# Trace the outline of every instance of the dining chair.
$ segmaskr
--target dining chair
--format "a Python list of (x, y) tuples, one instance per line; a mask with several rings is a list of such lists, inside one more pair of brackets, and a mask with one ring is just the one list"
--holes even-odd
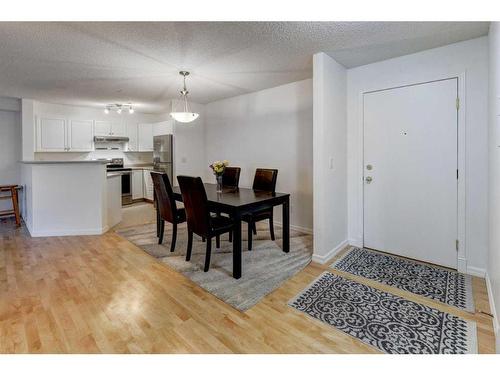
[[(256, 227), (256, 222), (268, 219), (269, 221), (269, 227), (271, 240), (275, 241), (273, 218), (273, 208), (270, 208), (254, 212), (243, 216), (242, 220), (248, 223), (248, 250), (252, 250), (252, 234), (257, 234)], [(276, 185), (278, 170), (276, 169), (268, 169), (258, 168), (256, 170), (252, 187), (254, 191), (260, 191), (274, 193)]]
[[(241, 169), (240, 167), (236, 167), (228, 166), (229, 167), (225, 167), (224, 172), (222, 176), (222, 183), (223, 187), (238, 188), (239, 184)], [(229, 232), (229, 242), (232, 242), (232, 232)], [(220, 240), (217, 236), (216, 241), (217, 239), (217, 246), (220, 246)], [(219, 216), (222, 214), (220, 212), (216, 212), (217, 216)]]
[(163, 173), (151, 172), (151, 176), (153, 181), (156, 203), (158, 227), (158, 243), (162, 245), (164, 234), (165, 221), (172, 223), (173, 227), (171, 246), (170, 251), (173, 252), (175, 248), (177, 233), (177, 224), (181, 223), (186, 221), (186, 214), (184, 208), (177, 208), (172, 189), (172, 187), (167, 174)]
[(224, 216), (211, 216), (206, 193), (201, 177), (179, 176), (177, 178), (187, 216), (188, 238), (186, 261), (190, 261), (192, 251), (193, 233), (194, 233), (206, 239), (206, 253), (204, 269), (205, 273), (209, 270), (211, 253), (212, 238), (228, 232), (232, 232), (234, 228), (234, 223), (231, 218)]
[(241, 168), (239, 167), (226, 167), (222, 176), (222, 182), (223, 186), (232, 187), (238, 187), (239, 183)]

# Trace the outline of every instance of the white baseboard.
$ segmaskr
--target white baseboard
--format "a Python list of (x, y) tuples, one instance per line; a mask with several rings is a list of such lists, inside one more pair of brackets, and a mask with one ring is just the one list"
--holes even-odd
[(317, 263), (324, 264), (331, 260), (336, 254), (347, 246), (349, 245), (348, 240), (345, 240), (336, 246), (326, 254), (324, 255), (313, 254), (312, 259), (313, 261)]
[[(312, 229), (294, 225), (290, 225), (290, 229), (295, 230), (295, 231), (307, 234), (313, 234), (313, 230)], [(276, 222), (275, 220), (274, 225), (276, 226), (282, 227), (282, 223), (280, 222)]]
[(43, 231), (35, 231), (28, 229), (32, 237), (43, 237), (64, 236), (68, 236), (91, 235), (100, 235), (106, 232), (109, 228), (107, 226), (99, 229), (80, 229), (76, 230), (72, 229), (65, 230)]
[(493, 316), (493, 327), (495, 335), (496, 341), (496, 352), (500, 354), (500, 325), (498, 319), (495, 302), (490, 279), (488, 274), (486, 271), (485, 277), (487, 289), (488, 296), (491, 312)]
[(466, 274), (473, 276), (482, 277), (480, 278), (485, 278), (487, 273), (485, 269), (477, 267), (469, 266), (467, 266), (466, 270)]

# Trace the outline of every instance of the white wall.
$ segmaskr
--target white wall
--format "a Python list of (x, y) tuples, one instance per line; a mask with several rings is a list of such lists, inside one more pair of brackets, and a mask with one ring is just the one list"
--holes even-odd
[[(20, 161), (22, 156), (21, 147), (21, 127), (19, 113), (20, 112), (0, 110), (0, 185), (17, 184), (21, 184), (20, 167), (18, 161)], [(12, 205), (10, 200), (0, 200), (0, 211), (3, 210), (11, 209)]]
[[(276, 190), (291, 193), (291, 225), (307, 229), (312, 229), (312, 81), (310, 79), (218, 101), (206, 105), (206, 155), (201, 173), (210, 183), (215, 181), (207, 165), (212, 161), (226, 159), (233, 165), (241, 167), (240, 187), (251, 187), (256, 168), (261, 167), (275, 168), (279, 170)], [(281, 221), (281, 209), (275, 208), (276, 221)]]
[(346, 69), (324, 53), (318, 53), (313, 56), (314, 112), (314, 250), (313, 259), (318, 262), (323, 263), (327, 261), (347, 244), (347, 145), (346, 123), (347, 119), (346, 108), (347, 73)]
[(488, 142), (487, 94), (488, 90), (488, 42), (487, 37), (475, 39), (351, 69), (348, 72), (348, 182), (349, 202), (348, 209), (350, 242), (360, 244), (362, 240), (362, 137), (361, 96), (362, 92), (450, 77), (465, 73), (465, 99), (461, 104), (466, 114), (465, 120), (466, 132), (466, 169), (465, 173), (466, 191), (466, 223), (465, 227), (466, 245), (466, 258), (463, 262), (469, 272), (480, 274), (485, 271), (487, 263), (488, 239), (488, 203), (487, 199), (488, 161), (488, 152), (485, 146)]
[(500, 313), (500, 24), (497, 22), (492, 22), (490, 26), (489, 39), (489, 97), (490, 101), (489, 116), (489, 217), (489, 246), (488, 269), (488, 283), (490, 302), (492, 302), (495, 316), (494, 324), (497, 338), (497, 353), (500, 349), (500, 340), (499, 321), (498, 313)]
[[(206, 153), (206, 140), (205, 127), (206, 121), (205, 110), (205, 106), (200, 104), (190, 102), (191, 110), (200, 114), (197, 120), (190, 123), (183, 123), (175, 122), (173, 131), (174, 135), (174, 176), (180, 175), (205, 176), (207, 164)], [(177, 181), (175, 177), (173, 184), (177, 185)], [(170, 116), (166, 113), (164, 117)], [(173, 101), (175, 106), (176, 100)]]
[(30, 99), (21, 99), (21, 111), (22, 145), (22, 160), (34, 160), (35, 140), (35, 112), (34, 114), (35, 106), (35, 102)]

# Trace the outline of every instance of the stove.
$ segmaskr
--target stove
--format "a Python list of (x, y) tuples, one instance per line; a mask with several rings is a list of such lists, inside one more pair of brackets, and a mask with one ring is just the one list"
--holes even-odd
[(109, 162), (106, 165), (107, 172), (120, 172), (121, 176), (122, 201), (122, 206), (127, 205), (132, 203), (132, 168), (124, 168), (123, 158), (114, 158), (112, 159), (105, 159)]

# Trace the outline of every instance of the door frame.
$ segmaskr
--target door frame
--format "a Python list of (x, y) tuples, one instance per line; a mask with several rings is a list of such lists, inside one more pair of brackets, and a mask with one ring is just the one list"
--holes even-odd
[(467, 177), (466, 165), (466, 73), (462, 72), (458, 74), (445, 75), (430, 77), (427, 79), (415, 82), (403, 82), (378, 88), (371, 88), (360, 92), (358, 99), (358, 133), (359, 147), (358, 154), (359, 158), (357, 191), (359, 204), (358, 209), (358, 224), (361, 231), (361, 246), (364, 246), (364, 149), (364, 95), (369, 93), (430, 83), (452, 79), (457, 79), (457, 95), (460, 103), (457, 115), (457, 162), (459, 173), (459, 177), (457, 183), (457, 238), (459, 242), (457, 254), (457, 270), (463, 273), (467, 273), (467, 253), (466, 230), (466, 175)]

